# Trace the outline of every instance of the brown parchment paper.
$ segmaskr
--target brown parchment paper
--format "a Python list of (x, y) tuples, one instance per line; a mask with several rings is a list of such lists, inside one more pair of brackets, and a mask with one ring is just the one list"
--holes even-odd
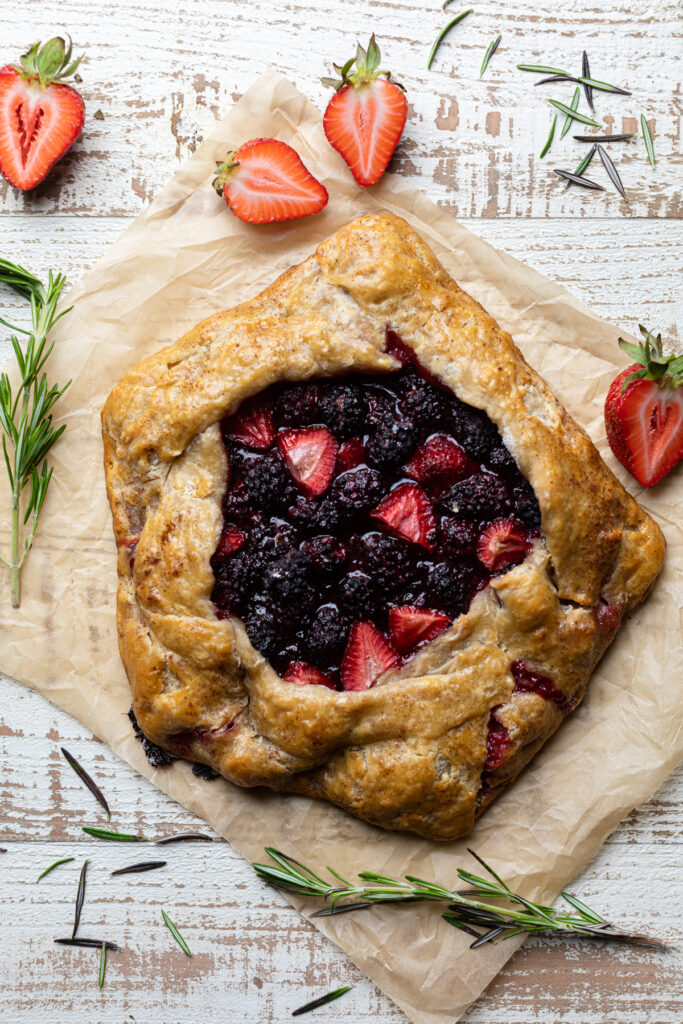
[[(554, 283), (477, 238), (420, 193), (389, 174), (372, 190), (361, 190), (323, 136), (320, 112), (285, 79), (269, 71), (250, 89), (144, 213), (123, 234), (104, 257), (65, 298), (75, 308), (56, 328), (50, 378), (74, 381), (59, 407), (68, 431), (54, 450), (55, 472), (35, 544), (24, 571), (22, 608), (9, 609), (7, 580), (1, 576), (0, 655), (3, 671), (36, 689), (84, 723), (143, 774), (214, 827), (249, 860), (260, 858), (264, 844), (273, 844), (321, 868), (328, 862), (350, 875), (365, 867), (397, 876), (406, 872), (454, 884), (457, 865), (473, 865), (464, 848), (471, 845), (527, 896), (549, 900), (588, 862), (623, 815), (652, 794), (682, 755), (683, 666), (681, 662), (681, 473), (644, 493), (617, 465), (603, 441), (602, 400), (622, 358), (616, 344), (617, 328), (601, 320)], [(443, 844), (377, 830), (324, 803), (197, 780), (186, 763), (156, 771), (149, 766), (125, 716), (131, 698), (117, 649), (114, 611), (116, 555), (103, 479), (99, 411), (112, 385), (137, 361), (180, 336), (200, 319), (249, 298), (355, 215), (383, 208), (404, 216), (432, 247), (449, 272), (506, 328), (633, 492), (662, 525), (669, 544), (667, 564), (650, 600), (627, 623), (594, 674), (585, 700), (510, 791), (489, 810), (466, 841)], [(470, 952), (467, 938), (441, 921), (437, 908), (413, 906), (409, 911), (388, 908), (314, 922), (419, 1024), (440, 1024), (457, 1020), (519, 945), (519, 940)], [(290, 142), (331, 193), (329, 205), (321, 215), (298, 222), (254, 228), (235, 219), (209, 185), (216, 161), (232, 145), (261, 134)], [(5, 479), (1, 479), (0, 507), (9, 507)]]

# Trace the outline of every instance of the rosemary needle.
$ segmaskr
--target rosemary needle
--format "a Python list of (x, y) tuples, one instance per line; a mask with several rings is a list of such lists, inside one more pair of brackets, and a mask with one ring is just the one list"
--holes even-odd
[(102, 988), (104, 983), (106, 967), (107, 949), (106, 942), (103, 942), (101, 946), (98, 980), (99, 988)]
[(76, 937), (80, 922), (81, 914), (85, 896), (87, 866), (89, 862), (87, 858), (83, 864), (80, 875), (75, 907), (74, 924), (72, 934), (72, 939)]
[(597, 151), (599, 156), (607, 173), (615, 187), (622, 197), (626, 199), (626, 194), (618, 172), (613, 162), (601, 145), (597, 144)]
[(109, 805), (101, 790), (88, 773), (70, 753), (66, 748), (60, 747), (61, 751), (65, 758), (76, 774), (95, 797), (105, 811), (109, 821), (111, 817)]
[(434, 43), (428, 59), (427, 67), (428, 71), (431, 67), (437, 51), (442, 41), (452, 28), (472, 12), (472, 9), (468, 9), (458, 15), (447, 24), (441, 32)]
[(541, 160), (547, 153), (550, 148), (552, 142), (554, 137), (556, 127), (557, 119), (557, 114), (555, 114), (553, 119), (548, 137), (540, 153)]
[(73, 861), (76, 858), (72, 857), (67, 857), (55, 861), (40, 874), (36, 880), (38, 882), (53, 870), (57, 867), (65, 863)]
[(641, 114), (640, 120), (643, 137), (648, 157), (651, 164), (654, 168), (656, 162), (653, 138), (650, 129), (649, 125), (643, 114)]
[(186, 942), (174, 924), (164, 910), (161, 911), (163, 920), (171, 934), (186, 956), (191, 957), (192, 954)]
[[(581, 176), (591, 162), (597, 150), (597, 143), (595, 143), (589, 151), (583, 158), (575, 170), (574, 175), (577, 176)], [(572, 182), (571, 180), (567, 180), (567, 189), (571, 186)]]
[(95, 948), (100, 949), (103, 943), (109, 951), (119, 951), (120, 947), (116, 943), (106, 940), (86, 938), (60, 938), (53, 940), (55, 944), (77, 947), (78, 948)]
[[(585, 79), (590, 78), (590, 67), (587, 53), (584, 49), (582, 56), (582, 75)], [(591, 86), (584, 83), (584, 90), (586, 99), (592, 112), (595, 113), (595, 109), (593, 99), (592, 90)]]
[(142, 873), (165, 866), (168, 862), (161, 860), (154, 861), (145, 861), (129, 865), (111, 872), (111, 876), (118, 876), (131, 873)]
[(605, 191), (604, 187), (577, 174), (560, 169), (553, 169), (555, 174), (571, 183), (579, 185), (587, 189)]
[[(573, 95), (570, 108), (575, 114), (578, 108), (580, 93), (580, 87), (577, 86)], [(571, 115), (568, 115), (565, 120), (561, 133), (561, 138), (564, 138), (568, 132), (572, 124), (573, 119)]]
[(141, 835), (136, 835), (116, 832), (91, 826), (82, 826), (82, 831), (96, 838), (113, 841), (136, 842), (147, 841), (145, 837)]
[(499, 34), (497, 38), (490, 42), (483, 59), (480, 71), (480, 77), (482, 77), (486, 69), (491, 58), (495, 53), (502, 39), (502, 34)]
[(297, 1016), (305, 1013), (327, 1004), (335, 1000), (353, 988), (353, 985), (347, 985), (334, 990), (323, 996), (306, 1003), (292, 1011), (292, 1016)]
[(556, 100), (550, 99), (549, 103), (558, 110), (566, 115), (573, 120), (576, 120), (594, 127), (601, 127), (600, 123), (590, 118), (586, 115), (580, 113), (576, 110)]

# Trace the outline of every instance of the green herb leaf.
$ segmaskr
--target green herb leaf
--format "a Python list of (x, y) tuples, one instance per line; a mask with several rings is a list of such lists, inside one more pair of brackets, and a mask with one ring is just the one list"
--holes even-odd
[(572, 120), (576, 120), (594, 127), (601, 127), (600, 123), (558, 101), (550, 99), (549, 103), (558, 110), (566, 115)]
[(109, 951), (119, 951), (120, 947), (116, 943), (106, 940), (79, 937), (77, 938), (70, 937), (66, 938), (60, 938), (53, 940), (55, 944), (71, 946), (78, 948), (95, 948), (100, 949), (103, 943)]
[(71, 862), (76, 858), (72, 857), (67, 857), (55, 861), (48, 867), (37, 877), (36, 882), (38, 882), (53, 870), (57, 867), (68, 862)]
[(547, 153), (552, 143), (554, 136), (556, 127), (557, 119), (557, 114), (555, 114), (552, 121), (550, 131), (547, 139), (540, 153), (541, 160)]
[(99, 988), (102, 988), (104, 983), (106, 969), (107, 947), (104, 941), (101, 946), (98, 980)]
[(334, 990), (323, 996), (306, 1003), (292, 1011), (292, 1016), (297, 1016), (305, 1013), (327, 1004), (335, 1000), (353, 988), (353, 985), (347, 985)]
[[(572, 100), (570, 105), (570, 109), (575, 112), (578, 108), (580, 93), (580, 88), (577, 86), (573, 95)], [(561, 133), (561, 138), (564, 138), (572, 124), (572, 117), (567, 115)]]
[(641, 114), (640, 120), (643, 137), (648, 157), (651, 164), (654, 168), (656, 161), (653, 138), (652, 136), (649, 125), (643, 114)]
[(491, 58), (496, 51), (502, 39), (502, 34), (499, 34), (497, 38), (490, 42), (483, 59), (480, 71), (480, 77), (482, 77), (486, 69)]
[(434, 43), (427, 62), (427, 69), (430, 69), (437, 51), (442, 41), (452, 28), (472, 12), (472, 9), (468, 9), (458, 15), (447, 24), (441, 32)]
[(566, 76), (569, 74), (568, 73), (560, 69), (555, 68), (543, 65), (519, 64), (516, 66), (520, 70), (535, 73)]
[[(580, 177), (589, 165), (597, 151), (597, 144), (596, 142), (580, 162), (575, 170), (574, 175)], [(566, 186), (567, 190), (571, 186), (572, 180), (568, 178)]]
[(615, 187), (622, 197), (626, 199), (626, 194), (622, 183), (620, 177), (614, 164), (609, 156), (602, 146), (598, 144), (597, 151), (607, 173)]
[(146, 837), (140, 835), (136, 835), (116, 832), (95, 827), (87, 826), (83, 826), (82, 831), (96, 838), (113, 841), (132, 842), (136, 842), (147, 841)]
[(142, 873), (165, 866), (168, 862), (161, 860), (149, 861), (139, 862), (116, 870), (111, 872), (111, 876), (118, 876), (131, 873)]
[(77, 775), (95, 797), (105, 811), (109, 820), (111, 816), (109, 806), (101, 790), (88, 773), (64, 747), (60, 747), (61, 751), (67, 761)]
[(591, 190), (605, 191), (604, 187), (577, 174), (556, 168), (552, 171), (560, 177), (569, 182)]
[(175, 925), (174, 924), (164, 910), (161, 911), (164, 922), (175, 940), (182, 950), (188, 957), (192, 956), (191, 952), (187, 944)]

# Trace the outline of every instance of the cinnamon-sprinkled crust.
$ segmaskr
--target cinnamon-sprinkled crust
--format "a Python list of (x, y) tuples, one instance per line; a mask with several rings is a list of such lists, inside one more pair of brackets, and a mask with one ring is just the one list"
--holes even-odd
[[(446, 274), (429, 249), (401, 218), (373, 214), (353, 221), (251, 301), (205, 320), (174, 344), (137, 365), (113, 389), (102, 412), (106, 476), (119, 554), (118, 627), (121, 653), (131, 685), (135, 714), (146, 736), (164, 748), (210, 766), (239, 786), (262, 785), (328, 799), (361, 818), (386, 828), (411, 830), (432, 839), (447, 840), (465, 834), (492, 797), (509, 784), (582, 697), (592, 671), (627, 612), (645, 598), (661, 566), (665, 547), (659, 528), (613, 476), (584, 432), (569, 416), (496, 322)], [(397, 369), (396, 360), (384, 351), (387, 324), (464, 402), (486, 411), (535, 492), (542, 512), (542, 535), (525, 561), (493, 579), (449, 629), (399, 669), (388, 670), (370, 690), (348, 693), (283, 681), (264, 657), (253, 648), (239, 619), (218, 619), (210, 597), (214, 581), (210, 560), (221, 534), (226, 468), (218, 421), (273, 382), (339, 374), (350, 369), (379, 372)], [(520, 660), (551, 680), (566, 700), (553, 700), (516, 688), (510, 665)], [(491, 709), (509, 734), (508, 756), (499, 767), (484, 772)]]

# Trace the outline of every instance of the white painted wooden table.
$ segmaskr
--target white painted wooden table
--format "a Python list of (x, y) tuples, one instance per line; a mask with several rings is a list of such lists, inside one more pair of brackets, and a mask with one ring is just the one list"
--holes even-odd
[[(289, 0), (282, 4), (252, 0), (111, 0), (105, 5), (86, 0), (19, 0), (1, 13), (0, 64), (14, 60), (32, 40), (66, 30), (89, 56), (82, 68), (88, 115), (83, 137), (43, 187), (26, 196), (0, 184), (0, 252), (42, 273), (52, 265), (74, 281), (100, 257), (265, 65), (273, 64), (322, 106), (326, 94), (318, 79), (375, 29), (389, 65), (407, 87), (411, 112), (394, 167), (481, 236), (565, 284), (603, 316), (631, 331), (642, 321), (677, 339), (681, 297), (680, 34), (677, 0), (508, 3), (500, 0), (480, 4), (444, 44), (430, 73), (425, 68), (429, 45), (446, 18), (436, 0)], [(345, 1020), (398, 1024), (407, 1019), (346, 958), (255, 877), (226, 843), (168, 848), (166, 871), (112, 879), (110, 869), (139, 858), (129, 849), (87, 840), (79, 830), (83, 822), (102, 822), (93, 800), (59, 756), (63, 744), (93, 770), (111, 802), (116, 826), (151, 835), (204, 826), (120, 761), (75, 721), (9, 679), (0, 676), (0, 847), (1, 924), (0, 983), (4, 1019), (11, 1024), (113, 1024), (134, 1019), (149, 1024), (284, 1021), (299, 1003), (349, 981), (355, 990), (315, 1016), (332, 1024)], [(529, 941), (466, 1016), (469, 1024), (669, 1024), (683, 1019), (679, 958), (635, 949)], [(673, 941), (681, 939), (683, 772), (622, 824), (573, 887), (608, 915)], [(549, 168), (574, 168), (582, 151), (569, 135), (541, 165), (537, 157), (550, 125), (549, 107), (514, 64), (525, 60), (578, 67), (583, 47), (590, 53), (594, 75), (632, 87), (633, 98), (598, 98), (598, 108), (615, 131), (632, 130), (644, 111), (654, 130), (659, 163), (651, 170), (639, 141), (615, 153), (631, 201), (559, 187)], [(97, 954), (55, 948), (51, 938), (68, 933), (82, 858), (91, 857), (82, 931), (115, 937), (126, 951), (109, 959), (105, 988), (97, 988)], [(178, 922), (194, 954), (187, 960), (160, 923), (161, 906)], [(483, 81), (477, 75), (485, 47), (501, 31), (504, 39)], [(56, 858), (73, 855), (76, 859), (36, 885), (37, 874)]]

